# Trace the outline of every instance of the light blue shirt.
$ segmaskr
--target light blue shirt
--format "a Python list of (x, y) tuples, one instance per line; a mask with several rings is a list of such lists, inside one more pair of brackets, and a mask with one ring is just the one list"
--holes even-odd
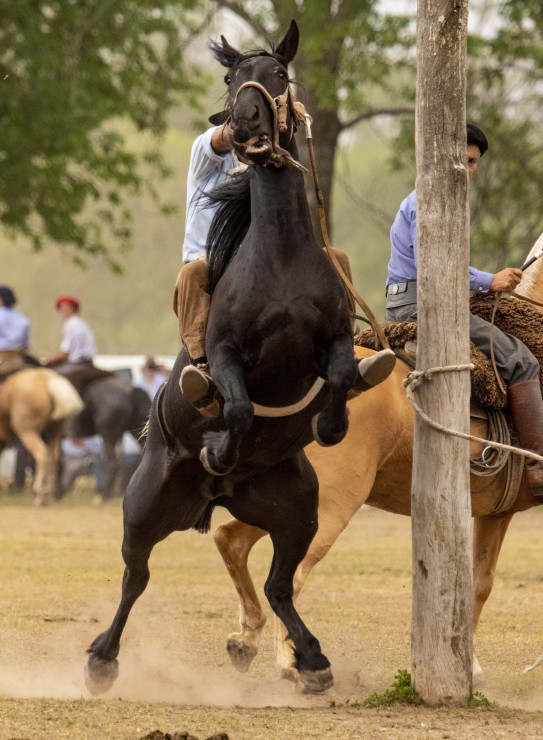
[(241, 165), (233, 152), (229, 152), (222, 154), (216, 153), (211, 146), (211, 138), (216, 127), (212, 127), (198, 137), (192, 146), (190, 162), (187, 180), (187, 198), (185, 234), (182, 257), (184, 263), (189, 262), (206, 255), (206, 244), (208, 232), (217, 206), (209, 206), (206, 201), (205, 196), (219, 185), (223, 183), (230, 174)]
[(0, 306), (0, 351), (28, 349), (30, 342), (30, 321), (24, 314), (13, 308), (9, 308), (5, 306)]
[[(417, 280), (417, 265), (418, 261), (417, 246), (416, 201), (416, 191), (412, 191), (402, 202), (390, 231), (391, 249), (391, 255), (388, 268), (387, 286), (394, 283)], [(488, 293), (494, 275), (469, 266), (469, 289)]]

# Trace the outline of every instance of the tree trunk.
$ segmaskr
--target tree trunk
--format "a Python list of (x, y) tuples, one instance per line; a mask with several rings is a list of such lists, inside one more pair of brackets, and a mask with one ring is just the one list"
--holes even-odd
[[(468, 0), (418, 0), (417, 57), (417, 108), (416, 127), (418, 270), (418, 337), (417, 370), (463, 365), (469, 362), (469, 282), (469, 218), (467, 196), (468, 185), (466, 151), (465, 86), (467, 12)], [(473, 610), (469, 455), (468, 442), (434, 429), (417, 415), (415, 426), (414, 459), (412, 490), (413, 563), (412, 682), (426, 704), (434, 705), (466, 705), (472, 692), (472, 618)], [(470, 373), (465, 369), (436, 373), (416, 391), (415, 399), (422, 410), (441, 425), (465, 433), (469, 432)]]

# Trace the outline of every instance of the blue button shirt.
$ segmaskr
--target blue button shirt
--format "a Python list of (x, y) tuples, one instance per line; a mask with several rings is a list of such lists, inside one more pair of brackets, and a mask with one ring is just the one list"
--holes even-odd
[[(417, 280), (417, 266), (418, 262), (417, 245), (416, 200), (416, 191), (412, 191), (402, 202), (390, 231), (391, 249), (391, 255), (388, 268), (387, 286), (394, 283)], [(494, 275), (469, 266), (469, 289), (488, 293)]]
[(185, 233), (182, 258), (184, 263), (206, 255), (206, 244), (208, 232), (217, 206), (209, 207), (205, 199), (205, 195), (224, 182), (230, 173), (238, 167), (240, 163), (232, 151), (222, 154), (216, 153), (211, 146), (211, 140), (215, 127), (209, 129), (198, 137), (192, 146), (189, 170), (187, 178), (187, 199)]
[(13, 308), (2, 306), (0, 308), (0, 350), (4, 351), (9, 350), (15, 350), (28, 349), (30, 342), (29, 336), (30, 328), (30, 321), (24, 314)]

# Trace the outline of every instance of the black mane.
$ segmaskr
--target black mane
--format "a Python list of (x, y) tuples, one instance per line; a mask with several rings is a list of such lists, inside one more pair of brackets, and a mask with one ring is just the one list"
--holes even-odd
[(219, 204), (209, 229), (206, 247), (209, 273), (209, 292), (212, 293), (222, 275), (245, 237), (251, 222), (251, 200), (249, 182), (249, 171), (245, 170), (206, 195), (207, 200), (209, 205)]

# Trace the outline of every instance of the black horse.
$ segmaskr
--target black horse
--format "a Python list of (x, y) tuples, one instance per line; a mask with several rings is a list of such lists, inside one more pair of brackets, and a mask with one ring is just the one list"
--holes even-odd
[(180, 353), (166, 387), (155, 396), (142, 461), (131, 480), (124, 499), (124, 536), (122, 550), (125, 565), (120, 604), (111, 626), (91, 643), (87, 668), (87, 685), (92, 692), (106, 691), (115, 679), (121, 635), (132, 607), (150, 580), (148, 563), (153, 547), (174, 531), (192, 528), (207, 532), (214, 506), (225, 506), (234, 517), (270, 532), (275, 554), (264, 590), (273, 610), (285, 624), (296, 647), (297, 669), (307, 690), (322, 691), (332, 684), (331, 666), (293, 606), (293, 576), (317, 529), (318, 480), (302, 449), (315, 437), (325, 446), (339, 442), (347, 432), (346, 397), (358, 377), (347, 296), (331, 262), (315, 240), (293, 136), (295, 122), (287, 67), (297, 51), (298, 29), (294, 21), (276, 50), (240, 53), (224, 40), (211, 46), (218, 61), (227, 68), (228, 108), (221, 119), (230, 118), (236, 149), (253, 164), (239, 181), (227, 186), (209, 237), (210, 282), (213, 289), (206, 347), (212, 373), (224, 401), (223, 413), (215, 420), (203, 419), (184, 399), (178, 387), (179, 376), (188, 359), (186, 352)]
[[(100, 495), (103, 500), (124, 494), (122, 438), (125, 432), (132, 432), (138, 439), (148, 420), (151, 406), (150, 398), (143, 389), (134, 387), (128, 380), (119, 377), (113, 373), (96, 368), (90, 363), (82, 363), (80, 367), (76, 365), (62, 372), (78, 391), (84, 403), (84, 409), (69, 421), (65, 429), (65, 435), (73, 437), (85, 437), (98, 434), (103, 438), (103, 451), (106, 473), (104, 489)], [(59, 481), (55, 498), (60, 499), (66, 492)]]

